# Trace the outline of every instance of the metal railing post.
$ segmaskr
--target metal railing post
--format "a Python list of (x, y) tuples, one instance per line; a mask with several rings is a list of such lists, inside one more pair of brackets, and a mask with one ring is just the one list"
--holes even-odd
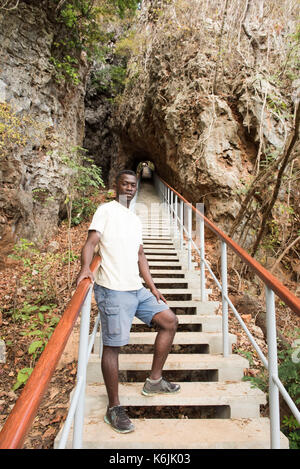
[(191, 268), (192, 260), (192, 207), (189, 205), (187, 206), (188, 210), (188, 270), (192, 269)]
[(174, 199), (173, 195), (173, 191), (171, 189), (170, 192), (170, 213), (171, 217), (170, 224), (171, 229), (173, 229), (173, 197)]
[(200, 215), (200, 268), (200, 280), (201, 284), (200, 285), (201, 301), (206, 301), (205, 282), (205, 237), (204, 224), (204, 220)]
[(279, 390), (272, 377), (278, 378), (277, 342), (276, 331), (275, 299), (273, 290), (266, 285), (265, 287), (266, 297), (266, 319), (267, 331), (268, 353), (269, 390), (270, 423), (271, 449), (280, 449), (280, 419), (279, 396)]
[(175, 232), (175, 236), (177, 239), (178, 223), (178, 197), (176, 193), (175, 198), (175, 215), (174, 224)]
[(221, 273), (222, 295), (222, 329), (223, 351), (223, 356), (228, 358), (229, 354), (229, 347), (228, 324), (228, 303), (226, 298), (228, 294), (227, 277), (227, 248), (226, 244), (223, 240), (221, 243)]
[(82, 307), (80, 327), (80, 337), (78, 359), (77, 380), (82, 380), (82, 382), (78, 404), (77, 409), (74, 416), (73, 449), (80, 449), (82, 446), (82, 439), (84, 419), (85, 398), (86, 376), (88, 354), (89, 332), (90, 316), (92, 292), (93, 289), (91, 285), (88, 291), (86, 298)]
[(169, 207), (168, 206), (168, 189), (166, 185), (165, 188), (165, 199), (164, 201), (165, 205), (165, 209), (168, 214)]
[(184, 204), (182, 200), (180, 198), (180, 249), (183, 250), (183, 229), (184, 217), (184, 213), (183, 208), (184, 210)]

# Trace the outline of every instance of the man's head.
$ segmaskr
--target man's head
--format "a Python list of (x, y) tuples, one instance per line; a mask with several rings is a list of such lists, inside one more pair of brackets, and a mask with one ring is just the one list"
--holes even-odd
[(119, 172), (116, 178), (116, 197), (120, 202), (120, 197), (127, 200), (127, 204), (128, 206), (135, 195), (137, 188), (137, 180), (136, 173), (130, 170), (124, 170)]

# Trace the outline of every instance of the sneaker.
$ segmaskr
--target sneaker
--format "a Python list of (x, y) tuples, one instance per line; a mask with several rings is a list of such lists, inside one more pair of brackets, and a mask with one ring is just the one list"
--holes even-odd
[(107, 412), (105, 416), (104, 415), (104, 420), (106, 423), (111, 425), (114, 430), (120, 433), (128, 433), (134, 431), (135, 427), (134, 426), (127, 415), (126, 414), (126, 410), (121, 406), (116, 406), (111, 408), (107, 408)]
[(180, 385), (173, 383), (171, 383), (164, 378), (162, 378), (159, 382), (154, 384), (150, 382), (149, 378), (147, 378), (142, 391), (142, 394), (146, 396), (153, 396), (151, 395), (166, 393), (166, 394), (171, 393), (176, 393), (180, 391)]

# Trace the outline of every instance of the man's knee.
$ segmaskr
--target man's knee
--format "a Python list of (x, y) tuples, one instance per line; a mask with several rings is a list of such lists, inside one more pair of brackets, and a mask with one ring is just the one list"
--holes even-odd
[(156, 314), (153, 318), (153, 322), (161, 328), (175, 332), (176, 332), (178, 324), (178, 319), (174, 312), (170, 309), (169, 309)]

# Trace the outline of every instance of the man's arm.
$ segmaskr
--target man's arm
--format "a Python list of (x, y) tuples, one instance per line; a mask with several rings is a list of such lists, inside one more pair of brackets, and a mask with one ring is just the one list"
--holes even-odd
[(149, 267), (147, 259), (143, 250), (143, 246), (141, 244), (139, 249), (138, 256), (138, 262), (140, 274), (141, 274), (146, 284), (155, 297), (156, 297), (157, 301), (162, 300), (166, 303), (167, 303), (167, 301), (156, 287), (152, 278)]
[(94, 250), (100, 239), (100, 235), (96, 230), (92, 230), (88, 232), (88, 236), (85, 244), (82, 250), (81, 255), (81, 269), (77, 278), (76, 285), (77, 285), (85, 278), (90, 278), (93, 283), (94, 281), (93, 274), (90, 269), (90, 265), (92, 261), (94, 254)]

